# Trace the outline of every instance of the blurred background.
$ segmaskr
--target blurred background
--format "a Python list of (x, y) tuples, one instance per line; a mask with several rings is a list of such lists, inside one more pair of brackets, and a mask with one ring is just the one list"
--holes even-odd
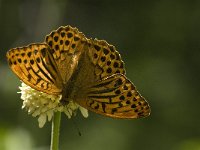
[[(108, 118), (92, 113), (89, 114), (89, 118), (84, 119), (80, 113), (73, 120), (68, 120), (63, 114), (61, 127), (60, 150), (137, 150), (200, 150), (200, 96), (199, 92), (200, 60), (200, 0), (189, 1), (184, 0), (180, 1), (157, 0), (145, 1), (127, 0), (121, 1), (115, 0), (37, 0), (33, 1), (29, 0), (0, 0), (0, 31), (1, 35), (0, 42), (0, 124), (0, 150), (48, 150), (50, 143), (51, 122), (48, 122), (41, 130), (38, 126), (37, 118), (34, 118), (25, 111), (21, 109), (22, 101), (18, 93), (20, 82), (16, 76), (12, 73), (7, 64), (5, 55), (7, 50), (14, 47), (27, 45), (33, 42), (42, 42), (45, 36), (55, 29), (62, 25), (70, 25), (76, 27), (88, 37), (103, 39), (116, 46), (126, 64), (127, 76), (137, 87), (141, 94), (146, 98), (150, 105), (152, 110), (151, 116), (143, 119), (127, 120), (119, 120)], [(75, 124), (80, 130), (83, 136), (79, 136)]]

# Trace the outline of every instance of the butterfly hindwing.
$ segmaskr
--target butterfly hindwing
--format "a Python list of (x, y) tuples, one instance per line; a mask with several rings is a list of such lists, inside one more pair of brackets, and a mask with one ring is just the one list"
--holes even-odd
[(61, 93), (62, 89), (62, 82), (56, 65), (50, 53), (49, 54), (49, 49), (48, 45), (44, 44), (31, 44), (29, 45), (24, 47), (20, 47), (12, 49), (7, 52), (7, 58), (10, 66), (12, 70), (24, 83), (37, 90), (40, 91), (51, 94), (57, 94)]
[(135, 87), (124, 75), (120, 74), (115, 74), (97, 83), (90, 87), (87, 93), (87, 96), (86, 101), (78, 101), (79, 104), (96, 113), (111, 117), (118, 118), (134, 118), (145, 117), (149, 115), (150, 113), (150, 108), (148, 104), (144, 98), (139, 94)]

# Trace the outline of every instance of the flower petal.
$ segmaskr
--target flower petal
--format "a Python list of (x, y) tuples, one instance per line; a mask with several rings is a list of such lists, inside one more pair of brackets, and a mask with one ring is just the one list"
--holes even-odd
[(40, 115), (38, 119), (40, 129), (41, 128), (42, 128), (46, 122), (46, 114), (41, 114), (43, 115)]
[(88, 116), (88, 110), (80, 106), (79, 105), (79, 110), (80, 110), (83, 116), (83, 117), (87, 118)]

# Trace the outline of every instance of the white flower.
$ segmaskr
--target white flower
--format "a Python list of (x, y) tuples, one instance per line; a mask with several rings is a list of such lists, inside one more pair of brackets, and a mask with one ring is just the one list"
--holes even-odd
[(33, 117), (38, 117), (39, 127), (42, 128), (46, 122), (46, 120), (51, 121), (51, 120), (53, 116), (54, 112), (60, 111), (65, 113), (69, 119), (74, 115), (75, 117), (78, 108), (86, 119), (88, 117), (88, 113), (87, 109), (84, 108), (79, 105), (73, 101), (68, 101), (70, 102), (66, 105), (62, 105), (60, 102), (62, 95), (50, 95), (36, 90), (30, 87), (24, 83), (22, 81), (21, 87), (19, 87), (21, 91), (18, 93), (21, 93), (21, 98), (23, 101), (22, 109), (26, 108), (25, 109), (29, 112), (27, 113), (32, 114)]

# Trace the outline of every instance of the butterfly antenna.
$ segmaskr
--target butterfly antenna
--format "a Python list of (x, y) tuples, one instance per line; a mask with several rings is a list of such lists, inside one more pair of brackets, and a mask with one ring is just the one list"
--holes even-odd
[(78, 131), (78, 135), (81, 136), (82, 136), (81, 132), (79, 128), (74, 119), (73, 117), (72, 120), (72, 121), (76, 130)]
[(78, 132), (78, 135), (81, 136), (82, 136), (82, 135), (79, 128), (78, 127), (78, 126), (75, 121), (73, 117), (72, 118), (73, 114), (73, 111), (71, 114), (67, 108), (68, 113), (72, 116), (71, 117), (72, 121), (74, 125), (74, 126)]

